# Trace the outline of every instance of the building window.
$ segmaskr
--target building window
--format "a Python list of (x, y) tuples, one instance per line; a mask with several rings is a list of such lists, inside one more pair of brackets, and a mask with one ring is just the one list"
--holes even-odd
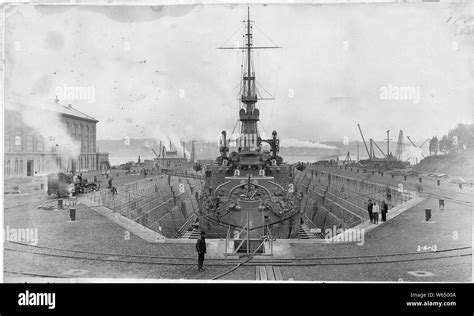
[(23, 174), (23, 160), (20, 160), (19, 165), (20, 174)]
[(7, 160), (6, 167), (6, 174), (9, 175), (10, 173), (10, 160)]
[(72, 124), (71, 131), (71, 135), (74, 140), (76, 139), (76, 126), (73, 122)]
[(18, 169), (19, 171), (18, 166), (18, 160), (15, 160), (15, 174), (18, 174)]
[(27, 135), (26, 140), (26, 151), (29, 152), (33, 152), (34, 138), (32, 135)]
[(5, 129), (6, 131), (10, 131), (11, 127), (11, 115), (10, 117), (7, 113), (5, 119)]
[(5, 146), (5, 150), (6, 152), (10, 152), (11, 148), (10, 149), (11, 144), (10, 133), (8, 132), (5, 133), (4, 141), (5, 145), (3, 146)]
[(95, 141), (95, 126), (93, 125), (91, 125), (90, 132), (90, 142), (91, 150), (89, 151), (93, 152), (96, 152)]
[(17, 151), (21, 151), (22, 141), (21, 135), (20, 133), (16, 133), (15, 136), (15, 150)]
[[(84, 139), (87, 143), (86, 144), (88, 143), (89, 139), (89, 129), (88, 125), (86, 125), (84, 131)], [(85, 150), (88, 151), (88, 147), (87, 144)]]
[(42, 137), (40, 136), (39, 136), (37, 144), (37, 149), (39, 152), (43, 152), (44, 150), (44, 141)]
[(15, 113), (13, 117), (13, 122), (14, 122), (13, 124), (14, 128), (21, 128), (22, 122), (21, 123), (21, 118), (20, 114), (16, 113)]

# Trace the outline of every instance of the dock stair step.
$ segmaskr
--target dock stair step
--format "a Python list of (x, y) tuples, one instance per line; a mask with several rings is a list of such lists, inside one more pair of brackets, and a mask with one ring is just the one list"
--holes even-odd
[(283, 280), (281, 272), (279, 267), (277, 266), (266, 265), (264, 266), (256, 266), (256, 280), (263, 281), (281, 281)]

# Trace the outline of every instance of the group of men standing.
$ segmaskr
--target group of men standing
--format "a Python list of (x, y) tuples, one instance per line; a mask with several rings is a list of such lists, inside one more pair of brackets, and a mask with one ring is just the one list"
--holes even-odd
[(379, 206), (376, 202), (369, 198), (368, 203), (368, 210), (370, 221), (371, 223), (378, 224), (379, 216), (380, 211), (381, 213), (382, 221), (385, 222), (386, 220), (386, 215), (388, 211), (388, 204), (383, 200), (381, 208)]

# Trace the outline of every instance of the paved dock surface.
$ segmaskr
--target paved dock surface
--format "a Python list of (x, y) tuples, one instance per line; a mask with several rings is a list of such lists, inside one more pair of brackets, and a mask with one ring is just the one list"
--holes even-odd
[[(5, 282), (18, 282), (48, 280), (43, 278), (57, 278), (66, 282), (79, 278), (180, 279), (195, 280), (209, 280), (235, 267), (239, 260), (215, 259), (206, 259), (204, 272), (198, 272), (196, 268), (197, 259), (193, 243), (149, 243), (129, 232), (109, 219), (100, 215), (92, 208), (80, 203), (77, 209), (76, 221), (71, 223), (67, 211), (38, 206), (51, 206), (58, 202), (44, 193), (33, 188), (22, 195), (5, 194), (5, 229), (38, 228), (38, 245), (27, 246), (6, 242), (4, 256)], [(359, 281), (470, 282), (472, 275), (472, 248), (444, 253), (428, 254), (434, 250), (447, 250), (472, 246), (472, 206), (456, 202), (459, 198), (472, 200), (472, 196), (448, 190), (442, 194), (454, 200), (446, 200), (444, 210), (439, 210), (437, 198), (431, 197), (396, 217), (365, 234), (363, 246), (352, 243), (302, 243), (283, 241), (292, 260), (277, 262), (274, 266), (278, 266), (283, 280), (306, 281)], [(251, 261), (223, 277), (220, 280), (256, 280), (256, 264)], [(432, 208), (432, 217), (429, 222), (425, 222), (424, 208)], [(383, 257), (393, 253), (412, 254), (392, 257)], [(357, 257), (348, 260), (334, 257)], [(321, 260), (300, 260), (317, 257)], [(371, 262), (377, 261), (392, 260), (393, 262)]]

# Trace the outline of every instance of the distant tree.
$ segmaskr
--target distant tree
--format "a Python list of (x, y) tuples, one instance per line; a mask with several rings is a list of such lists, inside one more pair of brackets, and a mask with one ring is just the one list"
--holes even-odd
[[(463, 150), (464, 148), (469, 149), (474, 148), (474, 124), (458, 124), (454, 129), (449, 130), (447, 137), (451, 144), (453, 150), (457, 149), (458, 150)], [(458, 146), (453, 145), (454, 136), (458, 137)]]
[(432, 152), (433, 152), (436, 156), (439, 149), (439, 141), (437, 137), (435, 136), (430, 140), (429, 145), (430, 156)]
[(452, 141), (451, 143), (446, 135), (444, 135), (439, 143), (439, 151), (444, 153), (448, 153), (451, 151), (452, 145)]

